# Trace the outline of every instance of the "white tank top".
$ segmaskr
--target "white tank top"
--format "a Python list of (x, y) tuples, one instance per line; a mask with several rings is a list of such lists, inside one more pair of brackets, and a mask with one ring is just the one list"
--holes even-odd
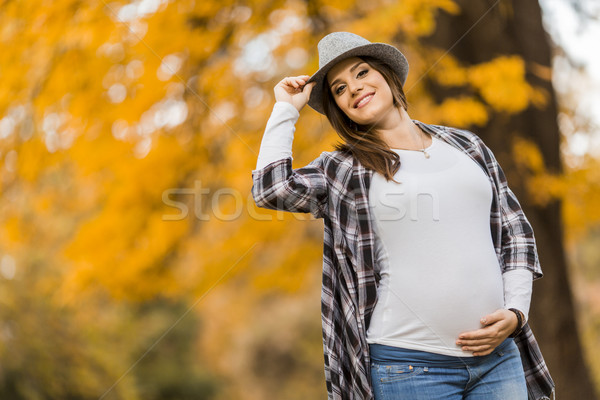
[(428, 160), (421, 151), (393, 149), (400, 155), (401, 165), (394, 178), (402, 183), (388, 182), (378, 173), (374, 173), (369, 192), (369, 204), (373, 211), (377, 259), (381, 266), (381, 279), (378, 289), (378, 298), (367, 333), (367, 342), (464, 357), (472, 356), (472, 352), (462, 350), (455, 342), (460, 333), (481, 328), (480, 319), (485, 315), (504, 307), (503, 279), (493, 244), (490, 227), (490, 212), (492, 197), (492, 185), (482, 168), (467, 155), (432, 135), (433, 143), (426, 149), (431, 156)]

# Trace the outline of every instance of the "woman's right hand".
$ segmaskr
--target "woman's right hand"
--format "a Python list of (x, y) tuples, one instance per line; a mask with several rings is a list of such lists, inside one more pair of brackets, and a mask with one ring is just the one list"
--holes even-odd
[(302, 76), (291, 77), (287, 77), (281, 80), (274, 88), (274, 92), (276, 101), (285, 101), (290, 103), (299, 111), (307, 104), (312, 90), (316, 82), (312, 82), (306, 86), (306, 81), (311, 77), (308, 75), (300, 75)]

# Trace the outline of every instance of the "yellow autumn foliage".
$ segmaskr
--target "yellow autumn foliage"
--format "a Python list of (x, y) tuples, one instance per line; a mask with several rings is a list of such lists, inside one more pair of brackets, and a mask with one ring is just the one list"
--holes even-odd
[[(250, 196), (251, 178), (265, 125), (273, 105), (273, 86), (284, 76), (310, 74), (319, 67), (315, 48), (320, 35), (311, 2), (254, 0), (243, 4), (232, 1), (43, 1), (0, 2), (0, 194), (0, 290), (3, 294), (0, 315), (4, 327), (0, 336), (0, 381), (15, 374), (23, 398), (95, 398), (152, 399), (175, 386), (178, 398), (194, 398), (200, 392), (213, 399), (315, 398), (323, 394), (318, 297), (322, 256), (322, 223), (308, 216), (258, 209)], [(459, 6), (451, 0), (337, 1), (319, 5), (328, 29), (351, 31), (377, 42), (391, 43), (399, 37), (407, 38), (402, 48), (412, 65), (408, 84), (411, 116), (425, 122), (458, 126), (484, 126), (495, 113), (517, 114), (530, 105), (545, 107), (547, 94), (526, 82), (523, 60), (508, 54), (477, 65), (464, 66), (444, 50), (424, 47), (418, 40), (435, 32), (438, 13), (459, 14)], [(518, 141), (515, 157), (531, 182), (531, 198), (540, 205), (555, 197), (565, 200), (565, 219), (570, 237), (580, 237), (600, 221), (598, 190), (598, 161), (590, 159), (583, 167), (559, 177), (548, 175), (535, 145)], [(294, 145), (294, 167), (304, 166), (338, 140), (325, 118), (306, 108), (297, 124)], [(293, 353), (285, 385), (255, 367), (272, 348), (285, 359)], [(466, 94), (435, 101), (420, 80), (424, 76), (446, 87), (467, 87)], [(291, 330), (273, 339), (266, 327), (285, 325)], [(162, 349), (160, 340), (168, 341), (172, 334), (180, 335)]]
[(517, 56), (500, 56), (490, 61), (470, 67), (467, 74), (470, 84), (474, 86), (479, 92), (485, 101), (497, 110), (512, 113), (516, 113), (522, 111), (528, 106), (532, 96), (532, 89), (525, 79), (525, 66), (523, 60)]
[(582, 167), (573, 170), (567, 166), (564, 172), (559, 174), (548, 171), (545, 166), (545, 162), (537, 146), (533, 143), (522, 138), (517, 137), (513, 144), (513, 152), (521, 173), (527, 177), (528, 198), (535, 204), (543, 206), (552, 201), (561, 200), (563, 216), (566, 228), (565, 233), (568, 246), (572, 247), (575, 243), (582, 240), (586, 234), (597, 226), (600, 220), (600, 209), (596, 206), (600, 200), (600, 177), (599, 160), (592, 158), (586, 158)]
[(455, 57), (450, 54), (444, 56), (440, 53), (437, 65), (429, 73), (431, 77), (441, 84), (447, 86), (461, 86), (466, 84), (469, 82), (468, 78), (469, 70), (461, 65)]
[(488, 122), (488, 111), (485, 106), (485, 105), (470, 97), (462, 97), (460, 98), (451, 98), (444, 100), (438, 108), (439, 120), (444, 124), (452, 126), (468, 126), (472, 125), (483, 126)]
[(451, 0), (433, 0), (427, 1), (408, 0), (401, 2), (384, 2), (378, 7), (374, 6), (361, 18), (351, 22), (344, 29), (355, 33), (362, 36), (372, 38), (371, 42), (380, 42), (389, 43), (388, 39), (401, 30), (406, 35), (415, 39), (422, 36), (426, 36), (432, 33), (435, 28), (435, 19), (438, 12), (442, 10), (448, 13), (455, 14), (459, 13), (459, 8), (455, 2)]

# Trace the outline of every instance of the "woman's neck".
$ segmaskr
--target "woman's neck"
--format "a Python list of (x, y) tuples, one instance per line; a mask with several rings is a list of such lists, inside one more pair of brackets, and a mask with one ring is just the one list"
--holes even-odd
[(387, 144), (392, 148), (411, 150), (420, 150), (427, 147), (431, 144), (432, 140), (431, 136), (422, 131), (412, 120), (406, 110), (400, 107), (398, 112), (391, 112), (387, 118), (374, 129)]

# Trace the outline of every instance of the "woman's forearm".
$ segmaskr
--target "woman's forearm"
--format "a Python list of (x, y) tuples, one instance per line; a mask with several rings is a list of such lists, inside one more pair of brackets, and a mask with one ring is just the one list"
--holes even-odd
[(274, 105), (273, 110), (265, 128), (257, 161), (256, 170), (260, 169), (272, 162), (288, 157), (292, 157), (292, 145), (294, 137), (295, 125), (299, 117), (299, 112), (291, 103), (283, 101), (277, 101)]
[(524, 321), (528, 321), (528, 315), (532, 292), (532, 274), (530, 271), (522, 269), (508, 270), (502, 274), (504, 287), (505, 308), (514, 308), (522, 312), (524, 316)]

